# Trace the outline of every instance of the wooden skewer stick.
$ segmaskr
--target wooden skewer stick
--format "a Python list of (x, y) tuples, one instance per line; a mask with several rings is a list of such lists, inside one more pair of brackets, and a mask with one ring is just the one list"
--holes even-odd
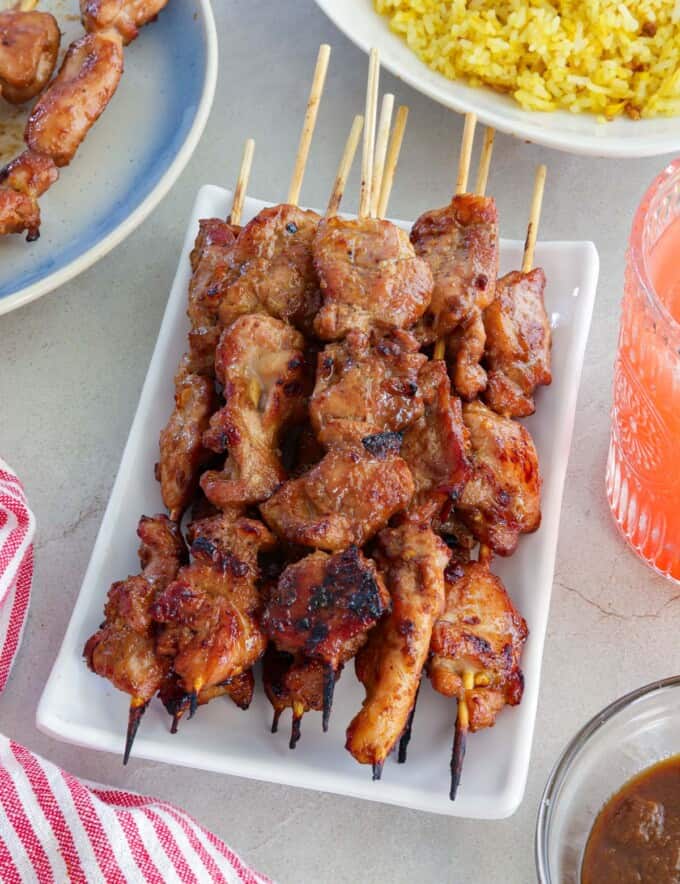
[(131, 751), (141, 720), (148, 705), (148, 701), (146, 701), (136, 696), (131, 699), (129, 710), (127, 731), (123, 759), (123, 764), (127, 765)]
[(458, 702), (458, 708), (456, 720), (454, 740), (451, 761), (451, 773), (450, 800), (455, 800), (461, 776), (463, 763), (465, 755), (467, 734), (469, 729), (469, 712), (465, 696), (466, 692), (474, 688), (474, 674), (469, 670), (465, 670), (462, 677), (463, 689), (462, 697)]
[(384, 218), (386, 214), (405, 131), (409, 110), (407, 106), (400, 106), (397, 112), (395, 123), (389, 143), (381, 185), (380, 194), (377, 211), (377, 217)]
[(378, 50), (374, 48), (370, 52), (366, 95), (365, 120), (363, 139), (363, 144), (359, 216), (361, 218), (369, 216), (370, 212), (372, 193), (372, 182), (375, 140), (375, 131), (379, 77), (379, 55)]
[(255, 145), (255, 141), (251, 138), (246, 140), (243, 153), (238, 177), (234, 191), (232, 207), (229, 219), (230, 224), (235, 226), (240, 225), (249, 179), (251, 171)]
[(344, 192), (348, 176), (353, 163), (364, 123), (363, 115), (357, 115), (354, 119), (343, 153), (326, 210), (326, 217), (331, 217), (338, 212)]
[(495, 130), (490, 126), (485, 129), (484, 139), (479, 162), (478, 171), (475, 187), (475, 193), (484, 196), (486, 189), (495, 137)]
[(298, 204), (302, 183), (315, 126), (320, 102), (323, 91), (331, 50), (329, 44), (322, 44), (319, 49), (317, 60), (299, 144), (296, 156), (296, 160), (288, 194), (288, 203), (294, 205)]
[(532, 268), (543, 196), (547, 170), (545, 165), (541, 164), (537, 168), (536, 172), (528, 226), (524, 249), (522, 268), (522, 273), (528, 273)]
[(459, 195), (467, 192), (467, 186), (477, 118), (474, 113), (467, 113), (465, 117), (464, 127), (461, 145), (455, 193)]
[(394, 95), (388, 93), (383, 96), (375, 146), (375, 155), (372, 178), (371, 217), (377, 217), (382, 181), (390, 132), (394, 101)]
[[(476, 115), (472, 113), (466, 114), (459, 158), (456, 186), (456, 195), (463, 195), (467, 190), (467, 188), (475, 130), (477, 120)], [(440, 338), (435, 344), (433, 356), (434, 359), (443, 359), (445, 354), (445, 347), (446, 343), (444, 338)], [(484, 162), (484, 154), (481, 161)], [(490, 163), (490, 152), (488, 159)]]

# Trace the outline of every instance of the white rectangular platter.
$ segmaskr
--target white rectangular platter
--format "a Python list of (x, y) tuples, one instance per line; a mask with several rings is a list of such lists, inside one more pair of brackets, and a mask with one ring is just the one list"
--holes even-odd
[[(531, 633), (522, 659), (526, 686), (522, 705), (502, 711), (495, 728), (470, 736), (460, 791), (454, 804), (448, 798), (450, 754), (456, 703), (434, 693), (426, 679), (420, 693), (407, 764), (401, 766), (389, 758), (380, 782), (372, 782), (370, 768), (357, 764), (344, 748), (346, 726), (361, 705), (364, 694), (350, 663), (337, 685), (329, 733), (322, 734), (319, 713), (308, 713), (303, 720), (302, 738), (295, 751), (288, 750), (289, 719), (284, 715), (278, 735), (270, 734), (271, 709), (259, 684), (251, 708), (244, 713), (222, 697), (199, 710), (194, 720), (182, 722), (178, 735), (169, 734), (169, 718), (158, 700), (151, 704), (141, 724), (132, 754), (148, 759), (346, 795), (455, 816), (492, 819), (511, 815), (521, 802), (526, 784), (536, 712), (542, 655), (551, 593), (561, 505), (580, 377), (596, 288), (599, 261), (592, 242), (538, 243), (535, 260), (547, 274), (546, 305), (553, 329), (553, 384), (537, 393), (537, 413), (526, 422), (537, 444), (543, 478), (542, 525), (535, 534), (523, 537), (513, 558), (495, 560), (494, 565), (528, 623)], [(185, 313), (190, 272), (189, 255), (202, 217), (227, 216), (232, 194), (220, 188), (207, 185), (200, 190), (190, 220), (179, 265), (128, 441), (72, 618), (37, 711), (37, 727), (53, 736), (85, 747), (122, 754), (129, 699), (88, 670), (81, 656), (84, 643), (101, 621), (105, 596), (111, 582), (138, 571), (136, 525), (140, 515), (163, 511), (159, 488), (152, 471), (158, 455), (157, 440), (172, 408), (174, 371), (185, 348), (188, 327)], [(522, 243), (501, 241), (501, 271), (520, 267)], [(257, 213), (266, 203), (251, 199), (246, 202), (245, 220)]]

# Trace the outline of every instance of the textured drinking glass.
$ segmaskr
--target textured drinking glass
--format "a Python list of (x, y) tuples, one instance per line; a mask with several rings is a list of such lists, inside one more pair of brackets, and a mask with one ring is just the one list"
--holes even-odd
[(668, 309), (672, 292), (655, 289), (650, 272), (651, 257), (663, 234), (678, 232), (678, 277), (680, 273), (680, 222), (670, 229), (680, 216), (680, 160), (676, 160), (661, 173), (646, 193), (635, 215), (626, 262), (625, 284), (618, 350), (615, 367), (611, 436), (606, 475), (607, 494), (613, 515), (624, 537), (642, 559), (662, 575), (680, 582), (680, 326)]

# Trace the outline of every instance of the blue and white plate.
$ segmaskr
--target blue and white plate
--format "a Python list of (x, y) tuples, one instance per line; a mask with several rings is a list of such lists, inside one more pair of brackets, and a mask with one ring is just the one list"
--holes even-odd
[[(205, 127), (214, 95), (217, 72), (217, 40), (210, 0), (171, 0), (156, 21), (143, 28), (138, 39), (125, 49), (125, 72), (118, 89), (106, 111), (88, 135), (71, 165), (61, 171), (60, 180), (41, 198), (42, 224), (40, 239), (31, 245), (19, 236), (0, 237), (0, 315), (52, 291), (93, 264), (129, 235), (151, 212), (175, 182), (191, 156)], [(43, 0), (39, 8), (54, 13), (62, 31), (62, 54), (70, 41), (82, 33), (76, 0)], [(20, 115), (0, 100), (0, 120), (3, 136), (0, 142), (0, 165), (16, 153), (27, 110)]]

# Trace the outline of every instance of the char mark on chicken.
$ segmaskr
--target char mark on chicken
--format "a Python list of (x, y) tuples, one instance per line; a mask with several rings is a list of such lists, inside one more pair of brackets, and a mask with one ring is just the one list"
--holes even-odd
[(332, 551), (342, 550), (351, 545), (361, 546), (383, 527), (393, 515), (407, 507), (413, 495), (413, 480), (407, 464), (396, 452), (401, 440), (397, 434), (379, 434), (364, 439), (361, 446), (331, 451), (314, 467), (297, 479), (286, 482), (260, 508), (265, 520), (278, 535), (290, 543)]
[(377, 779), (385, 760), (406, 729), (413, 711), (423, 669), (429, 650), (433, 625), (442, 612), (444, 605), (444, 572), (450, 557), (447, 547), (434, 533), (426, 522), (408, 520), (398, 527), (384, 530), (379, 534), (376, 561), (389, 589), (392, 605), (390, 613), (370, 634), (367, 642), (358, 653), (355, 663), (358, 678), (366, 688), (366, 696), (362, 708), (349, 725), (346, 747), (358, 762), (372, 765)]
[(534, 393), (537, 386), (551, 384), (551, 330), (544, 303), (545, 275), (541, 268), (536, 268), (528, 273), (511, 272), (498, 281), (494, 300), (484, 311), (483, 318), (486, 335), (485, 364), (488, 375), (487, 388), (482, 398), (495, 411), (507, 417), (524, 417), (535, 412)]
[(353, 656), (365, 641), (369, 631), (389, 608), (389, 594), (373, 562), (363, 556), (355, 545), (333, 555), (318, 550), (286, 568), (272, 591), (262, 619), (263, 628), (278, 650), (320, 661), (324, 666), (323, 693), (323, 731), (327, 729), (335, 681), (342, 665)]
[(418, 382), (418, 373), (427, 358), (418, 352), (419, 344), (409, 333), (397, 330), (381, 337), (373, 333), (351, 331), (344, 341), (327, 345), (318, 356), (316, 383), (310, 405), (310, 418), (320, 442), (327, 448), (340, 447), (349, 443), (356, 443), (366, 436), (386, 431), (395, 432), (402, 431), (423, 414), (423, 401)]
[(286, 323), (268, 316), (250, 315), (238, 318), (221, 336), (216, 358), (216, 374), (224, 389), (225, 406), (212, 417), (202, 441), (205, 447), (217, 453), (228, 452), (223, 471), (207, 471), (201, 478), (201, 486), (208, 499), (221, 509), (266, 500), (286, 478), (279, 452), (280, 435), (287, 427), (305, 417), (307, 398), (310, 391), (309, 368), (305, 357), (303, 336)]
[(420, 318), (430, 303), (432, 288), (432, 275), (425, 261), (417, 257), (406, 233), (388, 221), (368, 218), (347, 221), (336, 216), (321, 220), (314, 242), (314, 262), (319, 278), (322, 296), (322, 305), (314, 321), (314, 331), (322, 341), (340, 340), (353, 330), (382, 332), (410, 327)]

